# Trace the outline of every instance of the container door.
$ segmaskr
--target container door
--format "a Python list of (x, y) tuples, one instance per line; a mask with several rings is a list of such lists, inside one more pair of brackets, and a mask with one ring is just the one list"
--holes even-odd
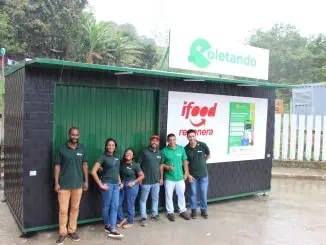
[(138, 153), (140, 149), (148, 144), (150, 136), (158, 133), (158, 91), (152, 90), (110, 88), (96, 87), (87, 87), (59, 85), (56, 88), (54, 115), (54, 151), (58, 145), (66, 142), (68, 138), (67, 132), (72, 126), (80, 128), (80, 142), (84, 144), (88, 150), (90, 168), (104, 150), (104, 145), (107, 138), (111, 137), (117, 140), (118, 146), (117, 153), (121, 156), (126, 148), (131, 147)]

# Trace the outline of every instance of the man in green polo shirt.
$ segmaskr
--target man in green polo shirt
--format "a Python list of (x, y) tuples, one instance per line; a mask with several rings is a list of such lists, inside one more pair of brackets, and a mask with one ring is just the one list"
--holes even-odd
[[(69, 138), (68, 142), (58, 147), (55, 158), (55, 190), (58, 194), (59, 208), (59, 236), (55, 244), (61, 245), (63, 244), (67, 236), (74, 241), (79, 241), (80, 239), (76, 232), (77, 226), (77, 222), (79, 211), (79, 206), (83, 190), (88, 191), (88, 177), (87, 154), (84, 146), (78, 142), (79, 138), (79, 128), (74, 127), (69, 130)], [(70, 211), (68, 228), (67, 229), (69, 202), (70, 204)]]
[(169, 220), (173, 222), (175, 219), (174, 215), (173, 194), (175, 189), (178, 199), (178, 204), (180, 216), (186, 220), (191, 220), (187, 212), (185, 198), (185, 181), (188, 177), (188, 165), (187, 156), (183, 147), (176, 144), (176, 136), (173, 134), (169, 134), (167, 137), (168, 146), (163, 149), (162, 152), (164, 156), (164, 160), (161, 165), (161, 180), (164, 175), (165, 196), (166, 208)]
[(191, 195), (191, 217), (196, 220), (197, 212), (197, 189), (200, 188), (200, 205), (201, 213), (202, 217), (206, 219), (208, 218), (207, 209), (207, 202), (208, 178), (207, 164), (206, 162), (210, 156), (210, 151), (206, 144), (202, 142), (196, 140), (196, 134), (195, 130), (191, 129), (187, 131), (187, 138), (190, 142), (185, 146), (185, 150), (188, 158), (189, 164), (189, 170), (190, 174), (188, 179), (190, 183)]

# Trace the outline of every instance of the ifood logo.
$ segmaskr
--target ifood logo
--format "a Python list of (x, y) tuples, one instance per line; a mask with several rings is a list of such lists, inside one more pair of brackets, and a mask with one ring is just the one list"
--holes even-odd
[[(201, 106), (195, 105), (195, 101), (184, 101), (181, 113), (181, 116), (185, 118), (185, 119), (189, 119), (190, 123), (196, 128), (207, 125), (206, 124), (206, 122), (207, 118), (216, 116), (217, 103), (215, 103), (211, 106)], [(197, 135), (213, 135), (213, 129), (197, 129), (196, 131)], [(186, 135), (187, 130), (185, 129), (181, 129), (179, 133), (179, 135)]]
[(248, 55), (242, 56), (244, 55), (238, 55), (231, 52), (225, 51), (221, 51), (217, 49), (213, 49), (209, 42), (204, 39), (196, 39), (192, 44), (190, 48), (190, 54), (187, 60), (192, 63), (196, 66), (200, 68), (206, 68), (213, 62), (226, 62), (231, 63), (237, 65), (243, 65), (251, 67), (255, 67), (257, 62), (255, 58)]
[(194, 122), (190, 119), (190, 123), (195, 127), (199, 127), (206, 124), (206, 118), (204, 117), (215, 117), (217, 105), (217, 103), (213, 103), (215, 104), (211, 107), (210, 108), (206, 106), (201, 107), (193, 105), (196, 104), (192, 101), (188, 103), (187, 101), (184, 101), (184, 104), (182, 109), (181, 116), (185, 117), (185, 119), (188, 119), (191, 114), (192, 118), (198, 118), (199, 116), (199, 120)]

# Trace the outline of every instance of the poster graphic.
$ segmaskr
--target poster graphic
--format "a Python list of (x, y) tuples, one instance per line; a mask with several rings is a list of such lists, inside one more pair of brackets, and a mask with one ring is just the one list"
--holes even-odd
[(232, 96), (212, 94), (196, 93), (169, 91), (168, 108), (167, 133), (174, 133), (177, 137), (177, 144), (184, 146), (188, 144), (187, 133), (187, 129), (194, 129), (198, 140), (205, 142), (210, 149), (211, 156), (208, 160), (208, 163), (226, 162), (252, 160), (265, 158), (267, 121), (267, 114), (268, 100), (263, 98), (259, 98)]
[(250, 152), (253, 148), (254, 144), (254, 136), (255, 114), (255, 103), (249, 103), (231, 102), (230, 105), (229, 133), (228, 146), (228, 154), (246, 154)]

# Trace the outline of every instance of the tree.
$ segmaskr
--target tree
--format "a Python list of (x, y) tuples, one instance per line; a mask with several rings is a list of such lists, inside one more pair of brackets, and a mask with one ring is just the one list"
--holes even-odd
[(136, 28), (132, 24), (128, 23), (124, 24), (123, 24), (118, 27), (118, 29), (120, 33), (120, 35), (124, 36), (128, 36), (130, 39), (134, 40), (139, 39), (139, 36), (138, 36)]
[[(265, 31), (261, 30), (257, 30), (249, 37), (248, 41), (250, 45), (271, 50), (270, 51), (270, 55), (269, 82), (280, 83), (300, 84), (326, 81), (326, 37), (323, 33), (310, 38), (308, 38), (301, 36), (299, 30), (293, 25), (276, 24), (269, 30)], [(277, 97), (283, 99), (287, 107), (289, 108), (291, 93), (290, 89), (284, 89), (280, 90), (277, 90)]]
[(138, 40), (134, 39), (132, 39), (128, 36), (125, 36), (123, 32), (118, 31), (115, 35), (114, 39), (109, 43), (107, 48), (106, 53), (107, 60), (109, 65), (121, 66), (140, 67), (141, 63), (141, 55), (143, 51), (143, 49), (140, 44)]
[(313, 81), (315, 81), (326, 82), (326, 35), (324, 34), (319, 34), (313, 37), (312, 37), (310, 41), (309, 40), (308, 48), (311, 53), (313, 56)]
[(142, 36), (140, 39), (140, 42), (143, 48), (143, 51), (141, 55), (141, 62), (140, 67), (148, 69), (153, 69), (154, 66), (160, 61), (160, 57), (158, 52), (158, 48), (156, 45), (155, 40), (151, 38), (147, 38), (146, 36)]
[(20, 60), (26, 57), (33, 58), (39, 57), (54, 58), (92, 63), (149, 68), (153, 68), (157, 63), (158, 49), (153, 41), (145, 37), (141, 38), (138, 36), (136, 28), (131, 24), (124, 24), (120, 26), (113, 22), (97, 22), (93, 13), (84, 10), (87, 5), (87, 0), (0, 0), (0, 6), (4, 7), (0, 14), (0, 28), (1, 39), (0, 43), (6, 47), (11, 58), (16, 60)]
[(269, 81), (276, 83), (290, 83), (294, 84), (309, 83), (313, 80), (313, 57), (307, 46), (308, 42), (308, 38), (302, 37), (296, 27), (292, 25), (276, 24), (268, 31), (259, 30), (255, 31), (250, 37), (248, 41), (250, 45), (261, 48), (269, 49), (270, 51)]
[[(10, 19), (9, 22), (14, 30), (15, 36), (13, 37), (14, 43), (19, 43), (24, 48), (23, 52), (24, 56), (39, 57), (51, 57), (52, 53), (52, 50), (57, 50), (62, 51), (62, 57), (68, 59), (71, 57), (72, 49), (72, 44), (78, 32), (81, 32), (81, 19), (82, 11), (85, 7), (87, 3), (87, 0), (58, 0), (54, 1), (50, 0), (4, 0), (4, 11)], [(13, 55), (17, 55), (18, 50), (15, 50)]]
[(79, 38), (83, 41), (81, 46), (82, 48), (81, 52), (85, 54), (85, 58), (87, 63), (93, 63), (94, 56), (97, 60), (102, 60), (106, 49), (106, 46), (110, 40), (110, 24), (102, 22), (97, 23), (95, 18), (92, 13), (85, 13), (83, 24), (82, 23), (83, 29), (83, 35)]
[(15, 37), (17, 34), (15, 29), (11, 25), (9, 16), (3, 11), (0, 11), (0, 48), (5, 47), (8, 53), (14, 52), (21, 53), (22, 53), (25, 47), (25, 43), (19, 43), (15, 42)]

